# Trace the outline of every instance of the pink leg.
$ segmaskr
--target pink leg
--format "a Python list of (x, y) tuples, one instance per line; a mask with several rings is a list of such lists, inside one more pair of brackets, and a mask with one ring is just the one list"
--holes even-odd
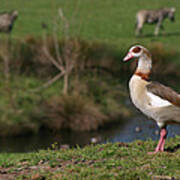
[(160, 138), (157, 146), (154, 152), (150, 152), (147, 154), (154, 154), (158, 152), (163, 152), (164, 150), (165, 140), (167, 135), (167, 131), (166, 128), (162, 128), (160, 134)]

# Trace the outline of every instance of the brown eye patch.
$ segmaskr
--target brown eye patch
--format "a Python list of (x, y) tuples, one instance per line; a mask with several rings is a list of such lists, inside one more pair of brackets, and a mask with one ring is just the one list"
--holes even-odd
[(135, 47), (132, 51), (135, 53), (139, 53), (141, 50), (141, 48), (137, 46), (138, 47)]

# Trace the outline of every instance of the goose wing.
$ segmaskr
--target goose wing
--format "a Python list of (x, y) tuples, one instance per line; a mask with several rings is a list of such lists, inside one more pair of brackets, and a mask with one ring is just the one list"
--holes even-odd
[(169, 105), (173, 105), (172, 104), (176, 106), (180, 107), (180, 94), (179, 94), (169, 87), (163, 85), (157, 82), (152, 82), (150, 83), (146, 86), (147, 90), (147, 91), (150, 95), (156, 97), (154, 98), (158, 98), (161, 102), (159, 102), (163, 105), (168, 105), (169, 102)]

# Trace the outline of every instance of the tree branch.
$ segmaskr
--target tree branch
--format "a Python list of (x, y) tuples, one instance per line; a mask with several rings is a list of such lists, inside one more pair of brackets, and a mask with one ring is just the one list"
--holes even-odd
[(57, 30), (56, 25), (54, 29), (54, 33), (53, 37), (54, 43), (56, 54), (57, 59), (61, 66), (62, 64), (63, 66), (63, 61), (61, 55), (59, 51), (59, 45), (57, 36), (57, 32), (56, 28)]
[(48, 50), (46, 46), (45, 45), (42, 49), (44, 53), (46, 56), (58, 70), (63, 71), (64, 71), (64, 67), (58, 64), (56, 60), (52, 57)]
[(58, 74), (53, 78), (44, 84), (40, 87), (33, 90), (30, 91), (32, 92), (37, 92), (48, 87), (58, 80), (60, 78), (66, 73), (64, 72), (62, 72)]

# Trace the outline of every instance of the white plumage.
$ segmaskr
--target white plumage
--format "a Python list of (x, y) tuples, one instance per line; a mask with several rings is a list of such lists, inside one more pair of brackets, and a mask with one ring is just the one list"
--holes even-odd
[(169, 102), (170, 101), (164, 100), (158, 96), (157, 96), (150, 92), (147, 92), (147, 94), (150, 98), (150, 102), (152, 107), (155, 108), (169, 106), (173, 104)]

